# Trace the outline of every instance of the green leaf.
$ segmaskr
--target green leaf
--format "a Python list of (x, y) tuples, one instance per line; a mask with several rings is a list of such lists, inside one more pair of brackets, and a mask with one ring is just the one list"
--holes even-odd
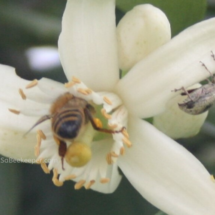
[(167, 215), (167, 214), (161, 211), (159, 211), (159, 212), (154, 215)]
[(178, 33), (187, 27), (203, 19), (206, 9), (206, 0), (153, 0), (117, 0), (116, 3), (117, 7), (121, 10), (125, 12), (132, 9), (135, 6), (139, 4), (144, 4), (146, 3), (151, 4), (161, 9), (167, 16), (171, 23), (172, 35), (174, 35)]

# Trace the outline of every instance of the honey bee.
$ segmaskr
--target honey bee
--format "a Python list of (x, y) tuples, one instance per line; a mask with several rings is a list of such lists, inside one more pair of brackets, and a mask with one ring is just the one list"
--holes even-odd
[(58, 153), (61, 158), (62, 164), (62, 168), (64, 171), (63, 162), (65, 155), (67, 161), (71, 163), (69, 159), (71, 155), (66, 156), (69, 152), (68, 151), (70, 147), (76, 147), (75, 151), (79, 150), (84, 152), (87, 158), (82, 162), (74, 166), (83, 166), (91, 157), (91, 151), (84, 145), (71, 144), (71, 146), (67, 147), (66, 141), (72, 142), (80, 135), (81, 135), (84, 129), (84, 126), (90, 122), (93, 128), (98, 131), (112, 134), (114, 133), (118, 133), (123, 131), (124, 127), (120, 130), (116, 131), (99, 127), (95, 122), (93, 116), (95, 114), (95, 110), (93, 106), (83, 99), (76, 97), (69, 93), (66, 93), (61, 96), (57, 98), (55, 102), (52, 105), (50, 109), (50, 114), (44, 116), (39, 119), (27, 133), (31, 130), (36, 126), (45, 121), (51, 118), (51, 126), (53, 134), (55, 140), (59, 146)]
[[(188, 96), (183, 102), (178, 104), (179, 108), (185, 112), (192, 115), (197, 115), (205, 112), (214, 104), (215, 100), (215, 77), (208, 69), (204, 63), (200, 62), (204, 68), (208, 71), (211, 77), (211, 80), (208, 80), (208, 84), (206, 84), (202, 86), (199, 88), (187, 90), (183, 87), (179, 89), (176, 89), (174, 90), (175, 92), (180, 90), (184, 91), (180, 94), (182, 95), (186, 95)], [(210, 53), (212, 53), (211, 55), (213, 59), (214, 60), (215, 60), (215, 56), (214, 56), (213, 52)]]

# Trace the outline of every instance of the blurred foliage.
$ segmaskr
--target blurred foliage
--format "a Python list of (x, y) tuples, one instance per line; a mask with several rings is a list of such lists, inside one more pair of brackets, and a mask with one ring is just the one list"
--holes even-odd
[(160, 211), (161, 212), (159, 212), (154, 215), (167, 215), (167, 214)]
[[(74, 182), (67, 182), (63, 187), (59, 188), (55, 187), (51, 181), (51, 175), (45, 175), (38, 165), (22, 164), (6, 164), (1, 162), (0, 167), (0, 214), (13, 215), (20, 215), (24, 214), (33, 215), (48, 213), (54, 215), (62, 214), (91, 215), (97, 214), (108, 215), (110, 214), (115, 215), (119, 214), (130, 215), (166, 215), (161, 212), (156, 213), (158, 210), (147, 202), (141, 196), (130, 184), (124, 176), (119, 187), (113, 194), (107, 195), (82, 189), (79, 191), (74, 191)], [(18, 74), (24, 78), (29, 79), (39, 78), (43, 76), (51, 78), (63, 82), (67, 81), (61, 67), (43, 73), (31, 70), (28, 64), (25, 54), (26, 49), (33, 46), (41, 46), (48, 45), (57, 46), (57, 42), (61, 27), (61, 19), (66, 1), (56, 0), (0, 0), (0, 50), (0, 63), (10, 65), (16, 68)], [(206, 4), (204, 0), (161, 0), (142, 1), (138, 0), (136, 3), (146, 2), (151, 3), (165, 11), (172, 25), (174, 35), (186, 27), (202, 19), (203, 18)], [(211, 109), (206, 123), (200, 133), (195, 137), (178, 141), (193, 153), (204, 163), (211, 173), (215, 173), (215, 160), (214, 156), (215, 150), (215, 137), (214, 132), (215, 126), (215, 107)], [(118, 7), (116, 11), (117, 23), (126, 11), (134, 6), (134, 0), (117, 0)], [(208, 10), (207, 18), (215, 15), (215, 11), (213, 4)]]

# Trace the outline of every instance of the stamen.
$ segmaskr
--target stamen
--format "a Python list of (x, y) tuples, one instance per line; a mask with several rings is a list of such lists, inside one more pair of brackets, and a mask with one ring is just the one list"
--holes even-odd
[(113, 164), (113, 162), (112, 158), (111, 153), (108, 153), (106, 157), (106, 160), (109, 165)]
[(26, 101), (26, 96), (21, 88), (19, 89), (19, 93), (24, 101), (25, 99)]
[(55, 136), (53, 136), (54, 139), (58, 146), (59, 144), (60, 146), (60, 140)]
[(42, 130), (39, 130), (37, 131), (41, 138), (44, 140), (46, 139), (46, 137)]
[(92, 90), (88, 88), (89, 89), (84, 90), (88, 93), (88, 95), (92, 93), (93, 91)]
[(124, 155), (125, 153), (125, 149), (126, 148), (122, 147), (120, 149), (120, 155)]
[(70, 175), (69, 175), (65, 177), (64, 176), (64, 180), (68, 180), (75, 179), (77, 176), (73, 174), (72, 174)]
[(214, 181), (215, 183), (215, 179), (213, 175), (210, 176), (212, 177), (210, 177), (213, 183)]
[(113, 150), (111, 153), (111, 156), (116, 158), (120, 156), (118, 155), (117, 155)]
[(80, 83), (82, 82), (77, 78), (73, 76), (72, 79), (72, 81), (79, 84)]
[(111, 119), (111, 115), (107, 114), (108, 113), (104, 110), (106, 109), (101, 109), (101, 112), (106, 119)]
[(93, 118), (94, 122), (98, 128), (102, 128), (103, 126), (101, 120), (98, 118), (94, 118), (94, 120)]
[(58, 174), (57, 169), (53, 169), (53, 176), (52, 180), (54, 184), (54, 185), (58, 186), (62, 186), (63, 184), (63, 182), (59, 181), (57, 177), (58, 177)]
[(102, 178), (101, 180), (100, 178), (100, 183), (104, 184), (109, 182), (111, 180), (108, 178)]
[(128, 139), (124, 137), (122, 140), (125, 145), (129, 148), (133, 145), (132, 144)]
[(85, 189), (87, 189), (87, 190), (91, 188), (91, 187), (95, 182), (95, 180), (92, 180), (85, 185)]
[(124, 129), (123, 128), (122, 133), (128, 140), (129, 136), (129, 135), (126, 129)]
[(34, 151), (35, 157), (38, 157), (40, 153), (40, 147), (37, 145), (36, 144)]
[(88, 91), (82, 88), (79, 88), (77, 91), (82, 94), (84, 95), (88, 95), (89, 94)]
[(35, 147), (35, 156), (38, 157), (40, 153), (40, 149), (42, 137), (41, 138), (40, 130), (37, 131), (37, 137), (36, 135), (37, 141), (37, 143)]
[(50, 172), (50, 171), (47, 166), (46, 163), (42, 162), (41, 165), (41, 167), (46, 174), (49, 174)]
[(67, 88), (69, 88), (75, 85), (76, 83), (71, 81), (71, 82), (66, 83), (63, 85)]
[(36, 160), (37, 165), (38, 164), (42, 164), (42, 163), (44, 159), (42, 158), (40, 158)]
[(18, 115), (19, 113), (20, 115), (20, 111), (13, 109), (8, 109), (9, 111), (13, 113)]
[(33, 87), (37, 85), (38, 84), (38, 80), (36, 79), (35, 79), (27, 85), (26, 86), (25, 88), (28, 89)]
[(112, 103), (105, 95), (103, 98), (104, 102), (108, 103), (106, 104), (112, 105)]
[(75, 184), (74, 188), (77, 190), (82, 188), (86, 181), (85, 180), (81, 180)]

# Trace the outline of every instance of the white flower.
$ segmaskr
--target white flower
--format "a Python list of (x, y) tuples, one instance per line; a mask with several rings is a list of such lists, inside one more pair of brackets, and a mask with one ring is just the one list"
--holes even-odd
[[(62, 185), (65, 179), (73, 179), (77, 181), (75, 188), (79, 189), (83, 186), (109, 194), (115, 190), (121, 178), (116, 167), (120, 167), (131, 183), (141, 194), (145, 198), (154, 205), (170, 215), (215, 215), (215, 205), (213, 201), (215, 197), (215, 184), (210, 175), (200, 162), (184, 148), (141, 118), (151, 117), (160, 114), (168, 110), (168, 104), (175, 95), (172, 90), (181, 86), (188, 87), (206, 78), (208, 74), (199, 63), (200, 60), (206, 63), (207, 67), (214, 73), (215, 63), (210, 56), (210, 51), (215, 48), (215, 20), (213, 19), (198, 24), (186, 30), (169, 42), (163, 45), (170, 34), (166, 17), (157, 9), (149, 5), (136, 7), (137, 10), (146, 10), (147, 23), (150, 27), (150, 14), (154, 13), (160, 18), (152, 21), (154, 26), (164, 23), (165, 27), (158, 30), (163, 39), (157, 42), (156, 51), (151, 46), (150, 36), (145, 38), (145, 42), (150, 41), (148, 47), (149, 51), (139, 55), (130, 61), (130, 57), (122, 50), (128, 50), (126, 46), (132, 44), (132, 37), (139, 42), (140, 38), (129, 36), (127, 43), (120, 42), (121, 29), (126, 34), (124, 24), (120, 24), (117, 37), (120, 51), (119, 56), (121, 62), (125, 62), (127, 57), (132, 64), (126, 65), (126, 70), (130, 69), (126, 76), (119, 80), (116, 31), (114, 11), (115, 5), (113, 0), (100, 1), (96, 0), (68, 0), (65, 12), (63, 17), (62, 30), (59, 41), (59, 48), (62, 65), (69, 81), (66, 85), (44, 78), (38, 81), (29, 82), (14, 75), (13, 68), (6, 66), (0, 66), (1, 77), (0, 94), (1, 113), (0, 118), (0, 150), (3, 155), (19, 159), (34, 159), (33, 147), (37, 141), (36, 153), (39, 159), (52, 159), (47, 167), (45, 163), (40, 164), (46, 172), (54, 168), (54, 176), (53, 180), (56, 185)], [(53, 137), (50, 120), (45, 121), (38, 125), (28, 134), (22, 137), (41, 116), (50, 115), (49, 110), (58, 97), (68, 92), (74, 95), (97, 105), (97, 110), (103, 108), (103, 114), (112, 128), (118, 131), (107, 138), (97, 141), (90, 141), (95, 136), (92, 127), (87, 127), (83, 135), (79, 137), (80, 142), (87, 144), (86, 149), (92, 151), (92, 157), (84, 166), (75, 168), (69, 165), (65, 159), (63, 166), (58, 151), (59, 147)], [(136, 19), (134, 14), (125, 22), (125, 26)], [(186, 122), (194, 123), (187, 114)], [(129, 134), (129, 138), (122, 128), (126, 127)], [(132, 49), (132, 57), (139, 47)], [(73, 144), (67, 141), (68, 148)], [(40, 130), (37, 134), (38, 141), (36, 139), (36, 130)], [(71, 77), (76, 76), (80, 81)], [(10, 113), (7, 109), (18, 114)], [(174, 121), (177, 125), (177, 116)], [(147, 32), (147, 27), (142, 30)]]

